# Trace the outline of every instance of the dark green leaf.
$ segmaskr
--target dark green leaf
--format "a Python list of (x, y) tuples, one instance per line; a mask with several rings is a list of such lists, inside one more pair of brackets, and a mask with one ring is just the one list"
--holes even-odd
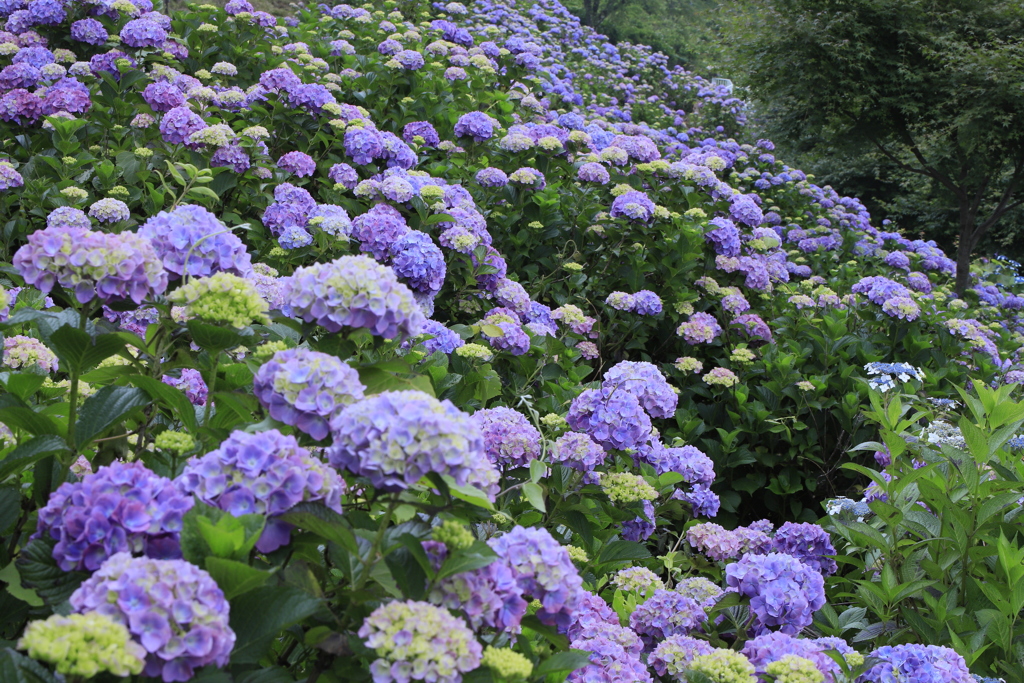
[(234, 664), (255, 664), (263, 657), (273, 641), (281, 631), (299, 622), (317, 612), (321, 605), (320, 600), (293, 586), (284, 585), (272, 587), (264, 587), (244, 593), (231, 601), (230, 624), (236, 635), (236, 643), (230, 660)]
[(196, 344), (205, 350), (214, 353), (230, 349), (243, 343), (245, 337), (236, 330), (203, 322), (197, 319), (188, 320), (187, 326)]
[(534, 675), (539, 677), (544, 675), (561, 672), (570, 672), (588, 665), (590, 662), (588, 652), (581, 650), (574, 649), (564, 652), (557, 653), (540, 663), (534, 671)]
[(0, 649), (0, 680), (4, 683), (63, 683), (61, 679), (37, 662), (21, 654), (10, 648)]
[(326, 540), (336, 543), (353, 553), (358, 553), (358, 545), (347, 520), (341, 515), (318, 502), (307, 502), (298, 504), (285, 513), (279, 516), (280, 520), (315, 534)]
[[(67, 445), (61, 437), (52, 435), (42, 435), (33, 437), (12, 450), (0, 463), (0, 481), (15, 473), (22, 471), (34, 463), (51, 454), (67, 451)], [(4, 528), (0, 524), (0, 529)]]
[(134, 375), (128, 378), (129, 382), (145, 391), (155, 401), (162, 401), (172, 408), (176, 416), (183, 424), (189, 432), (194, 433), (198, 428), (193, 404), (189, 401), (185, 393), (154, 378), (140, 375)]
[(30, 541), (21, 551), (16, 561), (16, 565), (24, 587), (34, 589), (37, 595), (48, 605), (53, 607), (67, 600), (74, 591), (90, 574), (78, 571), (66, 572), (58, 566), (52, 555), (56, 541), (47, 535)]
[(64, 428), (54, 420), (27, 407), (12, 406), (0, 408), (0, 422), (13, 429), (20, 429), (34, 435), (60, 435), (64, 434)]
[(64, 325), (52, 333), (47, 341), (47, 345), (54, 351), (67, 371), (81, 373), (94, 367), (102, 361), (122, 350), (126, 344), (117, 334), (104, 334), (93, 338), (86, 332), (78, 329), (71, 325)]
[(599, 564), (613, 562), (644, 559), (651, 556), (645, 545), (631, 541), (617, 540), (604, 545), (600, 553), (598, 559)]
[(260, 570), (238, 561), (211, 556), (207, 556), (205, 562), (205, 568), (224, 593), (226, 598), (230, 600), (239, 595), (262, 586), (271, 576), (268, 572)]
[(259, 538), (266, 520), (263, 515), (244, 515), (236, 517), (225, 511), (197, 502), (185, 515), (182, 522), (181, 541), (182, 552), (185, 559), (200, 566), (204, 566), (206, 557), (213, 556), (228, 559), (245, 560)]
[(137, 388), (118, 386), (108, 386), (102, 388), (83, 402), (75, 430), (75, 446), (80, 450), (111, 427), (124, 421), (131, 412), (150, 403), (150, 399), (145, 392)]

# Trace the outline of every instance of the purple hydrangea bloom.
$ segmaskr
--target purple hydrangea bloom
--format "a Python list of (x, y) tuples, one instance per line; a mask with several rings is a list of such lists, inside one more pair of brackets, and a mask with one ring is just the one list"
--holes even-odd
[(599, 624), (594, 628), (581, 634), (570, 642), (571, 648), (583, 650), (589, 653), (590, 664), (572, 672), (566, 679), (567, 683), (651, 683), (653, 679), (637, 652), (632, 651), (627, 645), (637, 637), (628, 629), (610, 624)]
[(170, 144), (185, 144), (191, 135), (207, 127), (205, 121), (197, 114), (193, 112), (186, 106), (178, 106), (166, 112), (160, 121), (159, 129), (164, 141)]
[(863, 278), (851, 287), (851, 292), (865, 294), (870, 301), (880, 306), (890, 299), (903, 297), (912, 299), (911, 292), (904, 286), (890, 279), (880, 276), (872, 276)]
[(347, 486), (341, 477), (299, 445), (295, 438), (273, 429), (251, 434), (236, 430), (216, 449), (199, 458), (191, 459), (175, 482), (178, 489), (209, 505), (225, 510), (234, 516), (253, 514), (265, 515), (269, 519), (255, 547), (261, 552), (271, 552), (289, 542), (291, 526), (273, 518), (289, 510), (300, 502), (321, 501), (329, 508), (341, 513), (341, 496)]
[(0, 162), (0, 191), (23, 186), (24, 182), (23, 178), (11, 164), (4, 162)]
[(883, 660), (866, 671), (858, 680), (862, 683), (888, 683), (892, 681), (904, 681), (915, 683), (973, 683), (974, 679), (968, 671), (964, 658), (951, 648), (934, 645), (904, 644), (895, 646), (883, 646), (870, 653), (870, 657)]
[[(570, 640), (584, 638), (605, 626), (612, 626), (616, 628), (621, 628), (618, 616), (603, 598), (589, 591), (581, 589), (578, 593), (577, 607), (572, 622), (565, 631)], [(622, 629), (627, 632), (621, 640), (629, 639), (631, 641), (627, 649), (636, 653), (642, 652), (643, 645), (638, 636), (633, 633), (631, 638), (628, 629)]]
[(709, 486), (713, 483), (715, 476), (713, 461), (705, 454), (695, 447), (688, 445), (675, 448), (670, 448), (656, 442), (649, 448), (640, 449), (638, 454), (641, 459), (654, 467), (657, 474), (663, 474), (667, 472), (674, 472), (683, 476), (686, 483), (697, 485)]
[(268, 90), (285, 90), (302, 85), (301, 79), (290, 69), (286, 66), (282, 66), (264, 72), (260, 75), (259, 84)]
[(352, 234), (360, 243), (360, 251), (369, 252), (377, 260), (384, 261), (391, 255), (399, 240), (410, 231), (403, 215), (392, 206), (385, 204), (377, 204), (365, 213), (352, 220), (353, 227)]
[(521, 284), (513, 280), (506, 278), (502, 278), (498, 282), (494, 292), (495, 299), (501, 306), (512, 310), (519, 316), (525, 316), (530, 312), (532, 305), (529, 294)]
[(15, 121), (22, 125), (36, 121), (43, 115), (43, 101), (38, 95), (23, 88), (18, 88), (5, 93), (0, 99), (0, 120), (7, 121)]
[(236, 173), (241, 174), (248, 170), (251, 166), (251, 160), (249, 156), (242, 147), (236, 144), (231, 144), (219, 148), (211, 155), (210, 162), (210, 167), (227, 167), (232, 169)]
[(373, 129), (364, 127), (350, 127), (345, 131), (344, 146), (346, 153), (358, 165), (369, 164), (376, 158), (382, 157), (384, 153), (384, 144), (379, 132)]
[(20, 64), (12, 64), (4, 67), (0, 72), (0, 88), (8, 89), (21, 88), (31, 88), (37, 85), (42, 77), (39, 68), (27, 63)]
[(302, 348), (277, 351), (255, 374), (253, 385), (254, 394), (273, 419), (294, 426), (318, 440), (327, 438), (331, 418), (347, 406), (364, 397), (365, 386), (360, 382), (357, 371), (335, 356)]
[(358, 175), (354, 168), (347, 164), (343, 163), (339, 163), (332, 166), (328, 174), (329, 179), (338, 184), (341, 184), (350, 190), (354, 188), (358, 185), (359, 179)]
[(766, 532), (771, 530), (771, 524), (767, 522), (767, 530), (760, 529), (754, 525), (739, 528), (730, 531), (717, 524), (708, 522), (694, 526), (687, 530), (687, 540), (690, 545), (702, 552), (715, 562), (738, 558), (747, 554), (758, 554), (767, 553), (771, 546), (771, 539)]
[[(794, 655), (811, 661), (825, 677), (825, 681), (834, 681), (841, 672), (839, 665), (824, 652), (830, 649), (838, 649), (820, 641), (796, 637), (782, 632), (768, 632), (747, 641), (741, 651), (754, 666), (757, 674), (764, 675), (767, 665), (788, 655)], [(840, 639), (834, 639), (841, 642), (848, 652), (854, 651)]]
[(599, 389), (587, 389), (573, 400), (566, 418), (571, 428), (588, 434), (599, 444), (607, 448), (623, 450), (637, 447), (650, 437), (652, 425), (649, 416), (643, 409), (637, 397), (630, 393), (611, 387), (603, 387)]
[(403, 138), (407, 143), (412, 144), (415, 138), (419, 137), (423, 138), (425, 147), (436, 147), (440, 142), (439, 135), (430, 123), (425, 121), (417, 121), (406, 124), (403, 129)]
[(497, 473), (486, 457), (483, 436), (476, 422), (447, 400), (441, 401), (419, 391), (389, 391), (374, 395), (357, 402), (331, 420), (333, 443), (327, 450), (328, 461), (334, 466), (368, 478), (375, 487), (385, 490), (401, 490), (415, 484), (430, 472), (451, 476), (459, 485), (474, 485), (483, 484), (482, 488), (492, 497), (498, 492), (491, 487), (497, 484)]
[(53, 25), (62, 23), (66, 18), (67, 14), (63, 4), (60, 0), (30, 0), (27, 6), (28, 18), (32, 26), (47, 25)]
[(47, 227), (57, 227), (87, 229), (91, 228), (91, 222), (85, 212), (79, 209), (71, 207), (59, 207), (51, 211), (47, 216)]
[(183, 515), (194, 505), (192, 499), (178, 492), (170, 480), (155, 474), (139, 462), (127, 463), (115, 461), (112, 465), (103, 467), (74, 483), (66, 482), (51, 494), (46, 506), (39, 511), (37, 528), (32, 538), (49, 537), (57, 541), (52, 555), (63, 571), (83, 570), (95, 571), (110, 557), (122, 552), (146, 554), (153, 557), (174, 558), (181, 556), (179, 541)]
[(301, 84), (286, 89), (288, 104), (293, 107), (300, 107), (312, 113), (320, 113), (325, 105), (337, 103), (336, 97), (322, 84)]
[(477, 284), (482, 288), (489, 291), (493, 291), (501, 280), (505, 278), (507, 274), (507, 264), (505, 260), (496, 249), (487, 244), (485, 255), (482, 264), (477, 258), (475, 252), (471, 254), (471, 261), (475, 269), (482, 265), (494, 268), (496, 272), (490, 273), (478, 273), (475, 277)]
[(655, 293), (649, 290), (639, 290), (633, 296), (633, 304), (632, 311), (637, 314), (650, 316), (659, 315), (663, 310), (663, 304), (661, 298)]
[(310, 156), (302, 152), (294, 151), (285, 154), (281, 156), (277, 163), (278, 168), (294, 174), (299, 177), (307, 177), (313, 175), (316, 170), (316, 163)]
[(439, 351), (446, 354), (451, 354), (456, 349), (466, 344), (459, 335), (442, 324), (434, 320), (427, 319), (420, 334), (433, 336), (431, 339), (427, 339), (419, 344), (429, 355)]
[(110, 198), (104, 198), (90, 205), (88, 215), (101, 223), (114, 223), (130, 219), (130, 208), (122, 201)]
[(254, 9), (253, 5), (248, 0), (229, 0), (224, 7), (227, 14), (234, 16), (243, 13), (252, 13)]
[(122, 42), (130, 47), (141, 48), (162, 46), (168, 36), (167, 31), (159, 24), (146, 18), (141, 18), (128, 21), (121, 30), (120, 35)]
[(25, 63), (40, 69), (46, 65), (55, 63), (54, 53), (39, 44), (35, 46), (23, 47), (12, 59), (12, 63), (16, 64)]
[(494, 188), (500, 188), (508, 185), (508, 176), (500, 169), (491, 167), (487, 167), (477, 172), (475, 178), (477, 182), (481, 187)]
[(408, 70), (416, 70), (422, 67), (425, 63), (423, 55), (419, 52), (414, 50), (401, 50), (393, 56), (402, 67)]
[(741, 251), (740, 232), (731, 220), (719, 217), (713, 219), (708, 223), (716, 227), (705, 234), (705, 239), (713, 244), (716, 254), (732, 257), (739, 256)]
[(181, 370), (179, 379), (168, 375), (163, 375), (162, 380), (163, 383), (181, 390), (193, 405), (205, 406), (208, 395), (208, 388), (199, 371), (192, 368), (186, 368)]
[(695, 600), (674, 591), (658, 589), (630, 615), (630, 626), (644, 641), (650, 647), (655, 643), (673, 635), (687, 635), (701, 625), (707, 617), (703, 607)]
[(415, 292), (434, 295), (440, 291), (444, 283), (446, 268), (443, 254), (426, 233), (415, 231), (409, 231), (395, 242), (390, 250), (393, 255), (391, 265), (397, 275)]
[(309, 322), (315, 322), (331, 332), (337, 332), (346, 327), (367, 328), (375, 335), (390, 339), (399, 336), (414, 336), (420, 333), (425, 319), (409, 288), (398, 281), (394, 271), (365, 256), (344, 256), (334, 261), (300, 268), (290, 277), (285, 279), (282, 288), (282, 297), (289, 305), (294, 316)]
[(142, 97), (153, 110), (159, 112), (167, 112), (176, 107), (179, 107), (185, 104), (186, 100), (180, 89), (170, 83), (161, 81), (148, 84), (142, 92)]
[(645, 193), (635, 190), (631, 190), (621, 195), (614, 200), (611, 207), (610, 214), (613, 218), (623, 217), (643, 222), (648, 222), (653, 218), (655, 205)]
[(102, 23), (93, 18), (85, 18), (72, 23), (70, 33), (71, 38), (74, 40), (97, 46), (104, 45), (108, 39), (108, 32)]
[[(485, 567), (455, 574), (434, 583), (428, 597), (431, 602), (463, 613), (474, 630), (484, 626), (510, 633), (519, 633), (520, 621), (527, 611), (527, 603), (522, 596), (522, 591), (511, 568), (503, 562), (493, 562)], [(449, 552), (444, 545), (435, 541), (424, 541), (422, 545), (436, 568), (440, 569)]]
[(670, 498), (690, 504), (694, 517), (715, 517), (720, 509), (721, 503), (720, 497), (703, 484), (696, 484), (689, 491), (675, 490)]
[(489, 460), (500, 468), (505, 469), (527, 466), (531, 460), (540, 458), (541, 434), (522, 413), (506, 407), (498, 407), (478, 411), (473, 416), (484, 437), (486, 454)]
[(175, 277), (206, 277), (216, 272), (222, 271), (244, 276), (252, 270), (251, 258), (244, 243), (213, 214), (202, 206), (185, 204), (176, 207), (170, 211), (163, 211), (148, 219), (138, 230), (139, 235), (150, 240), (163, 262), (164, 268)]
[(380, 192), (386, 200), (404, 204), (410, 202), (416, 194), (411, 183), (405, 178), (398, 176), (390, 176), (380, 183)]
[(134, 639), (148, 652), (143, 676), (160, 677), (166, 683), (189, 680), (197, 670), (209, 664), (221, 667), (227, 666), (236, 637), (229, 625), (229, 605), (222, 591), (207, 572), (186, 561), (134, 558), (128, 553), (117, 553), (71, 595), (70, 602), (75, 613), (98, 612), (124, 625)]
[(689, 321), (683, 323), (677, 328), (677, 332), (688, 344), (693, 345), (712, 342), (723, 331), (714, 316), (703, 312), (698, 312), (691, 315)]
[(46, 89), (42, 105), (42, 114), (48, 116), (64, 112), (74, 114), (86, 113), (91, 106), (89, 89), (75, 78), (67, 77), (58, 81)]
[(836, 555), (829, 533), (817, 524), (787, 522), (778, 529), (772, 543), (772, 551), (780, 553), (784, 553), (795, 557), (826, 576), (830, 575), (836, 572), (838, 568), (836, 561), (830, 557)]
[(600, 184), (607, 184), (610, 180), (610, 176), (607, 170), (602, 164), (594, 162), (589, 162), (582, 165), (577, 172), (577, 178), (581, 181), (588, 182), (592, 182)]
[(169, 280), (160, 259), (149, 240), (134, 233), (108, 234), (73, 228), (49, 227), (29, 235), (27, 243), (18, 250), (13, 259), (14, 266), (26, 283), (48, 293), (58, 284), (73, 292), (79, 303), (85, 303), (97, 298), (103, 303), (131, 298), (138, 305), (149, 295), (163, 293)]
[(684, 671), (689, 668), (689, 664), (695, 657), (712, 653), (714, 648), (706, 641), (697, 639), (689, 636), (679, 634), (670, 636), (661, 642), (649, 656), (648, 663), (660, 677), (669, 677), (673, 680), (684, 680)]
[(733, 219), (741, 223), (750, 227), (758, 227), (763, 221), (763, 215), (761, 210), (754, 198), (755, 195), (736, 194), (731, 197), (730, 204), (730, 214)]
[(564, 434), (555, 441), (553, 449), (549, 455), (552, 462), (559, 462), (563, 465), (584, 472), (590, 472), (605, 461), (607, 455), (604, 449), (589, 436), (583, 433), (570, 431)]
[(769, 342), (773, 341), (773, 336), (770, 327), (765, 323), (761, 317), (755, 314), (745, 314), (736, 317), (731, 324), (739, 327), (748, 337), (762, 341)]
[(546, 529), (516, 526), (510, 532), (488, 541), (489, 546), (512, 572), (524, 596), (539, 600), (542, 605), (536, 616), (544, 623), (557, 625), (564, 628), (570, 624), (578, 603), (582, 580), (566, 549), (557, 542)]
[(824, 605), (825, 598), (823, 577), (818, 571), (788, 554), (770, 553), (765, 555), (746, 554), (737, 562), (727, 565), (725, 572), (726, 582), (729, 588), (742, 596), (750, 598), (750, 610), (754, 619), (752, 627), (756, 636), (771, 630), (779, 630), (785, 633), (795, 634), (813, 622), (813, 614)]
[(657, 418), (669, 418), (674, 416), (678, 401), (678, 397), (658, 368), (651, 363), (643, 362), (622, 361), (614, 366), (605, 373), (601, 389), (618, 390), (634, 395), (650, 416)]
[(480, 112), (469, 112), (461, 116), (455, 125), (454, 130), (456, 136), (464, 137), (472, 137), (476, 142), (480, 142), (490, 139), (494, 134), (495, 129), (499, 126), (499, 122), (487, 114)]
[(645, 541), (653, 534), (656, 528), (655, 517), (655, 510), (653, 504), (647, 500), (641, 501), (643, 512), (643, 516), (638, 516), (633, 519), (622, 522), (621, 527), (621, 532), (622, 538), (628, 541), (640, 542)]

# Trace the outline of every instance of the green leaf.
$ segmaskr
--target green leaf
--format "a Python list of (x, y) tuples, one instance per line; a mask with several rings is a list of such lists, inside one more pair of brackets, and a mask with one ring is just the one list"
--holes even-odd
[(254, 664), (260, 661), (281, 631), (301, 621), (317, 612), (321, 606), (320, 600), (292, 585), (270, 586), (249, 591), (231, 600), (230, 625), (236, 636), (236, 644), (231, 656), (231, 664)]
[(450, 493), (452, 497), (482, 508), (494, 511), (493, 505), (484, 492), (474, 487), (466, 485), (458, 485), (450, 475), (443, 475), (443, 479), (448, 486)]
[(270, 578), (271, 574), (238, 561), (211, 556), (207, 556), (205, 562), (205, 568), (221, 589), (229, 601), (237, 596), (260, 587)]
[(67, 371), (81, 373), (94, 367), (107, 358), (116, 354), (125, 347), (125, 342), (117, 334), (104, 334), (93, 338), (86, 332), (66, 323), (51, 334), (46, 343), (55, 353)]
[(360, 380), (366, 387), (366, 395), (378, 394), (385, 391), (416, 390), (426, 393), (431, 396), (435, 396), (432, 382), (429, 375), (409, 373), (398, 373), (386, 370), (380, 367), (371, 366), (358, 369)]
[(64, 435), (64, 428), (54, 420), (27, 407), (14, 406), (0, 408), (0, 422), (13, 429), (20, 429), (34, 435)]
[(500, 338), (504, 337), (504, 332), (499, 326), (488, 324), (480, 325), (480, 331), (485, 335), (492, 338)]
[(20, 472), (36, 462), (51, 454), (68, 451), (66, 443), (61, 437), (52, 435), (34, 436), (20, 445), (10, 452), (4, 460), (0, 461), (0, 482), (10, 475)]
[(58, 566), (52, 555), (56, 541), (46, 535), (31, 541), (21, 550), (16, 562), (16, 567), (21, 578), (22, 585), (26, 588), (34, 589), (37, 595), (48, 605), (53, 607), (67, 600), (74, 591), (90, 574), (78, 571), (66, 572)]
[(197, 319), (188, 320), (187, 326), (196, 344), (203, 349), (211, 353), (215, 353), (235, 347), (243, 343), (245, 339), (241, 333), (237, 330), (203, 322)]
[(340, 514), (318, 502), (304, 502), (293, 507), (279, 517), (280, 520), (315, 534), (328, 541), (336, 543), (351, 552), (358, 554), (359, 546), (347, 520)]
[(204, 567), (206, 557), (213, 556), (228, 559), (245, 560), (259, 538), (265, 523), (264, 515), (244, 515), (236, 517), (225, 511), (197, 502), (185, 515), (182, 522), (181, 545), (184, 558), (194, 564)]
[(172, 408), (176, 416), (183, 424), (190, 433), (195, 433), (198, 428), (194, 407), (187, 397), (185, 393), (154, 378), (140, 375), (132, 375), (127, 379), (130, 383), (138, 387), (147, 393), (153, 401), (162, 401)]
[(560, 652), (555, 654), (542, 662), (535, 670), (533, 675), (539, 677), (554, 673), (568, 673), (588, 665), (590, 662), (588, 652), (581, 650), (573, 649), (565, 652)]
[(522, 487), (523, 493), (532, 506), (541, 512), (546, 512), (546, 508), (543, 489), (540, 485), (532, 482), (525, 482)]
[(635, 542), (622, 540), (615, 540), (605, 545), (600, 552), (598, 559), (599, 564), (624, 561), (644, 559), (650, 557), (650, 553), (644, 545)]
[(41, 607), (44, 603), (33, 590), (27, 589), (23, 586), (15, 563), (11, 562), (9, 565), (0, 571), (0, 580), (7, 584), (6, 591), (8, 594), (24, 602), (32, 607)]
[(75, 448), (80, 450), (111, 427), (124, 421), (130, 413), (137, 409), (150, 404), (150, 400), (146, 393), (140, 389), (120, 386), (107, 386), (102, 388), (83, 402), (75, 430)]
[(0, 373), (0, 378), (4, 378), (3, 383), (6, 389), (23, 401), (28, 400), (42, 385), (46, 379), (46, 375), (31, 373)]
[(437, 580), (460, 573), (474, 570), (487, 566), (496, 560), (497, 556), (485, 543), (477, 541), (468, 549), (455, 552), (445, 560), (437, 574)]
[(63, 683), (61, 679), (34, 660), (21, 654), (10, 648), (0, 649), (0, 680), (4, 683)]
[(0, 536), (13, 527), (21, 513), (21, 503), (22, 495), (19, 486), (15, 485), (9, 486), (0, 486)]

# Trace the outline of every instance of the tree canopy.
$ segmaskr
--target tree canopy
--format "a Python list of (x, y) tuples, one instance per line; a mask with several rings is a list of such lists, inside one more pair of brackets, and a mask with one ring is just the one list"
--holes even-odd
[(776, 131), (812, 150), (826, 146), (852, 153), (874, 150), (902, 171), (922, 176), (955, 211), (958, 240), (957, 290), (963, 292), (969, 282), (969, 259), (982, 238), (1020, 203), (1024, 170), (1024, 9), (1019, 3), (988, 0), (828, 0), (748, 0), (739, 16), (741, 24), (734, 55), (745, 74), (743, 78)]

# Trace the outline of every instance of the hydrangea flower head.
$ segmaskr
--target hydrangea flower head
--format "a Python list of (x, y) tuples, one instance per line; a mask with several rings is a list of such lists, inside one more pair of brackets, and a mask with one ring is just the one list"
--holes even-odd
[[(495, 470), (486, 458), (483, 436), (476, 422), (447, 400), (440, 401), (422, 392), (414, 391), (391, 391), (373, 395), (355, 403), (331, 420), (333, 443), (327, 450), (329, 462), (334, 466), (368, 478), (375, 487), (386, 490), (401, 490), (416, 483), (430, 472), (451, 475), (459, 485), (479, 485), (486, 492), (497, 479)], [(491, 483), (482, 482), (482, 478), (492, 479)]]
[(627, 592), (635, 592), (646, 594), (658, 590), (664, 589), (664, 582), (652, 571), (644, 567), (631, 567), (618, 571), (612, 579), (612, 583), (620, 590)]
[(787, 522), (778, 529), (772, 541), (772, 548), (774, 552), (783, 553), (793, 556), (820, 572), (825, 576), (833, 574), (838, 568), (836, 561), (830, 557), (836, 554), (835, 550), (828, 532), (817, 524)]
[(744, 555), (739, 561), (726, 566), (725, 576), (728, 587), (743, 596), (750, 598), (750, 609), (754, 618), (753, 631), (758, 635), (771, 630), (779, 630), (785, 633), (796, 633), (813, 622), (813, 614), (825, 603), (824, 582), (821, 574), (799, 560), (788, 555), (777, 553), (771, 553), (764, 555)]
[(167, 274), (150, 241), (134, 233), (108, 234), (76, 228), (48, 227), (30, 235), (27, 243), (19, 249), (14, 258), (14, 266), (28, 284), (48, 293), (56, 283), (70, 290), (81, 304), (97, 298), (104, 302), (131, 298), (136, 303), (141, 303), (149, 295), (162, 293), (167, 287)]
[(171, 301), (185, 306), (187, 315), (216, 323), (224, 323), (238, 329), (244, 328), (254, 322), (269, 322), (267, 317), (268, 303), (261, 297), (253, 281), (224, 271), (220, 271), (210, 276), (191, 280), (171, 293), (167, 298)]
[(253, 384), (254, 394), (273, 419), (294, 426), (318, 440), (326, 438), (331, 417), (364, 396), (365, 386), (360, 382), (358, 374), (351, 366), (334, 356), (302, 348), (277, 351), (256, 373)]
[(481, 112), (471, 112), (461, 115), (455, 126), (454, 131), (457, 136), (464, 137), (471, 137), (477, 142), (481, 142), (491, 138), (495, 130), (499, 126), (498, 121), (486, 114)]
[(496, 407), (475, 412), (473, 417), (484, 436), (486, 453), (489, 460), (500, 468), (507, 469), (527, 466), (531, 460), (540, 458), (540, 449), (541, 435), (527, 417), (515, 410), (505, 407)]
[(676, 332), (690, 345), (711, 343), (723, 330), (713, 315), (701, 312), (691, 314), (689, 321), (679, 325)]
[(559, 462), (563, 465), (584, 472), (590, 472), (605, 461), (608, 453), (588, 435), (580, 432), (569, 431), (559, 437), (555, 442), (549, 455), (552, 462)]
[(648, 658), (648, 663), (659, 676), (667, 677), (679, 683), (686, 683), (685, 672), (689, 669), (689, 665), (696, 656), (711, 654), (714, 649), (708, 642), (685, 635), (677, 634), (668, 637), (658, 644)]
[(269, 518), (256, 547), (261, 552), (271, 552), (289, 542), (291, 526), (272, 518), (287, 511), (300, 502), (321, 501), (328, 507), (341, 513), (340, 499), (346, 488), (344, 480), (332, 469), (326, 466), (298, 444), (295, 438), (273, 430), (255, 433), (234, 432), (218, 448), (203, 456), (190, 461), (175, 482), (179, 490), (192, 495), (206, 504), (226, 510), (234, 516), (261, 514)]
[(542, 606), (536, 614), (542, 622), (567, 627), (578, 603), (582, 580), (567, 550), (554, 539), (547, 530), (540, 528), (525, 528), (517, 525), (510, 532), (488, 541), (488, 545), (497, 553), (499, 560), (511, 570), (524, 596), (539, 600)]
[(756, 683), (757, 679), (754, 674), (754, 667), (741, 653), (725, 649), (715, 649), (711, 653), (698, 655), (691, 660), (689, 670), (701, 673), (717, 683)]
[(98, 612), (126, 626), (132, 637), (147, 653), (143, 675), (151, 677), (161, 677), (165, 683), (189, 680), (196, 670), (210, 664), (220, 667), (227, 665), (235, 640), (235, 634), (229, 626), (229, 605), (222, 591), (207, 572), (183, 560), (164, 560), (132, 557), (129, 553), (117, 553), (110, 558), (71, 595), (70, 602), (75, 613)]
[(609, 213), (614, 218), (622, 217), (641, 222), (650, 222), (655, 212), (655, 205), (645, 193), (635, 190), (631, 190), (615, 198), (613, 202)]
[(648, 414), (657, 418), (668, 418), (674, 415), (679, 398), (658, 368), (651, 363), (643, 362), (621, 361), (605, 373), (601, 388), (623, 391), (636, 397)]
[[(522, 596), (523, 592), (512, 569), (504, 563), (495, 561), (481, 568), (448, 576), (436, 582), (427, 597), (433, 603), (455, 610), (460, 610), (473, 628), (478, 629), (484, 626), (508, 633), (517, 633), (520, 629), (520, 622), (527, 612), (528, 604)], [(425, 541), (422, 545), (438, 570), (448, 555), (447, 547), (437, 541)]]
[(55, 372), (59, 366), (59, 362), (57, 356), (39, 340), (23, 335), (15, 335), (4, 338), (2, 363), (5, 367), (13, 369), (25, 368), (30, 370), (37, 368), (45, 372)]
[(184, 514), (192, 507), (193, 499), (178, 492), (170, 480), (156, 475), (139, 462), (115, 462), (75, 482), (66, 482), (51, 494), (46, 506), (39, 512), (37, 528), (32, 538), (47, 536), (57, 541), (52, 555), (63, 570), (96, 570), (109, 558), (119, 553), (144, 554), (154, 557), (180, 557), (179, 535)]
[(163, 211), (148, 219), (139, 229), (138, 234), (150, 240), (168, 272), (176, 276), (206, 277), (216, 272), (223, 271), (245, 277), (252, 269), (251, 258), (244, 243), (223, 223), (203, 206), (182, 204), (169, 211)]
[(603, 387), (599, 389), (587, 389), (573, 400), (566, 418), (572, 429), (586, 433), (599, 444), (607, 448), (624, 450), (637, 447), (649, 438), (651, 431), (650, 418), (634, 395), (616, 388)]
[(673, 635), (687, 635), (703, 623), (708, 618), (701, 604), (691, 598), (674, 591), (656, 589), (651, 597), (638, 606), (630, 616), (630, 627), (643, 638), (644, 642), (651, 645)]
[(964, 658), (950, 648), (931, 645), (905, 644), (894, 646), (883, 646), (872, 652), (869, 656), (881, 660), (862, 675), (859, 681), (866, 683), (885, 683), (904, 680), (916, 683), (973, 683), (973, 679), (968, 671)]
[(444, 609), (425, 602), (408, 601), (404, 602), (395, 601), (379, 607), (364, 620), (358, 634), (379, 657), (370, 667), (374, 681), (380, 683), (408, 683), (411, 679), (440, 683), (459, 683), (462, 674), (480, 667), (483, 649), (465, 623)]
[(376, 335), (391, 339), (400, 336), (415, 336), (421, 332), (426, 319), (408, 287), (398, 281), (394, 271), (366, 256), (344, 256), (331, 262), (298, 268), (292, 276), (284, 281), (282, 296), (288, 303), (294, 315), (308, 322), (316, 322), (330, 332), (337, 332), (346, 327), (366, 328)]
[(147, 652), (140, 644), (132, 640), (126, 626), (108, 616), (95, 612), (84, 614), (73, 614), (66, 616), (55, 614), (44, 620), (34, 620), (27, 625), (18, 644), (18, 649), (26, 650), (30, 658), (56, 665), (57, 672), (66, 676), (91, 678), (104, 671), (122, 677), (142, 673)]
[(316, 170), (316, 163), (310, 156), (302, 152), (294, 151), (285, 154), (281, 156), (277, 163), (278, 168), (294, 174), (299, 177), (307, 177), (313, 175)]

